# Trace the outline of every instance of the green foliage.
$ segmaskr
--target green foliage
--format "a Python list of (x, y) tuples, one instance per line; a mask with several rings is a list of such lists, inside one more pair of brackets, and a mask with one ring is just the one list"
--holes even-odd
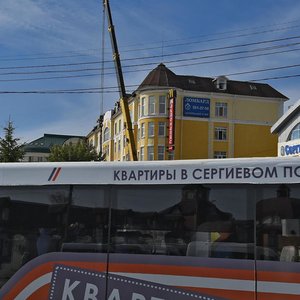
[(19, 144), (19, 138), (15, 138), (14, 136), (14, 132), (15, 128), (13, 127), (13, 123), (12, 121), (8, 121), (7, 127), (4, 127), (4, 134), (5, 134), (4, 138), (0, 138), (0, 162), (19, 162), (23, 158), (25, 153), (23, 149), (24, 144)]
[(99, 160), (99, 158), (94, 147), (85, 141), (80, 141), (75, 144), (73, 143), (69, 143), (62, 145), (56, 145), (52, 147), (50, 151), (50, 155), (48, 159), (48, 161), (56, 162), (59, 161), (94, 161)]

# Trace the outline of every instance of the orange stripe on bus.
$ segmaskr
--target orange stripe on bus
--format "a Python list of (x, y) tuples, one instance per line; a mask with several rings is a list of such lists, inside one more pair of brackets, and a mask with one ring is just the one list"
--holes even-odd
[(300, 273), (279, 272), (262, 271), (258, 271), (257, 274), (257, 280), (262, 281), (285, 282), (288, 283), (300, 283)]
[(258, 293), (257, 298), (257, 300), (299, 300), (299, 295), (280, 294), (267, 293)]
[(130, 264), (114, 263), (110, 263), (109, 272), (119, 272), (134, 273), (157, 274), (174, 275), (202, 277), (222, 278), (226, 278), (246, 280), (254, 280), (254, 271), (244, 270), (225, 269), (219, 268), (209, 268), (195, 267), (173, 266), (158, 265)]
[(49, 294), (50, 284), (48, 284), (44, 286), (39, 289), (29, 297), (25, 300), (47, 300), (49, 296)]
[[(232, 300), (254, 300), (255, 298), (255, 294), (254, 292), (242, 291), (237, 291), (218, 289), (202, 288), (198, 288), (184, 287), (185, 288), (184, 289), (193, 291), (206, 294), (207, 295), (212, 296), (219, 297)], [(270, 298), (267, 300), (269, 300), (274, 298)], [(179, 287), (179, 288), (183, 288), (183, 287)], [(283, 300), (285, 299), (280, 299)]]
[(67, 261), (52, 261), (54, 262), (49, 262), (38, 266), (28, 273), (14, 286), (12, 290), (7, 293), (9, 294), (5, 295), (5, 296), (4, 300), (9, 300), (13, 299), (28, 285), (33, 281), (41, 276), (53, 271), (54, 264), (55, 265), (60, 264), (87, 269), (94, 270), (100, 272), (106, 271), (106, 263), (83, 262)]

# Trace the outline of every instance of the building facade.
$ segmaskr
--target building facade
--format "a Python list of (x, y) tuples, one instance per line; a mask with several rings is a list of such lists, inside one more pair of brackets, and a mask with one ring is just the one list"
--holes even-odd
[(277, 152), (278, 156), (282, 157), (287, 156), (300, 156), (300, 99), (295, 104), (288, 109), (276, 123), (272, 126), (271, 131), (273, 134), (278, 135), (278, 143)]
[(51, 151), (51, 147), (55, 145), (61, 145), (69, 143), (76, 143), (81, 140), (83, 140), (87, 137), (81, 136), (64, 135), (52, 134), (43, 134), (45, 135), (31, 142), (24, 145), (25, 154), (23, 158), (23, 162), (47, 162)]
[[(277, 152), (277, 137), (270, 133), (270, 128), (283, 113), (283, 104), (288, 98), (267, 84), (236, 81), (230, 80), (224, 76), (213, 78), (177, 75), (162, 64), (152, 70), (129, 99), (129, 107), (134, 130), (136, 146), (139, 160), (193, 159), (202, 158), (214, 158), (276, 156)], [(128, 142), (126, 138), (123, 117), (117, 104), (115, 109), (108, 114), (103, 125), (102, 134), (105, 138), (102, 145), (103, 151), (109, 153), (106, 160), (116, 160), (121, 161), (128, 160)], [(174, 91), (174, 97), (170, 97), (169, 90)]]

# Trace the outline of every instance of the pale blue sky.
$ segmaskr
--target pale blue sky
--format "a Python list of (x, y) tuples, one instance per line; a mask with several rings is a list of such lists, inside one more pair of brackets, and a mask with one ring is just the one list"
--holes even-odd
[[(271, 85), (291, 99), (289, 105), (300, 98), (299, 88), (300, 74), (300, 2), (296, 0), (216, 0), (110, 0), (111, 7), (124, 73), (124, 77), (128, 92), (133, 90), (158, 63), (163, 62), (176, 74), (212, 77), (225, 74), (231, 79), (249, 81), (258, 79)], [(104, 111), (112, 108), (119, 96), (115, 91), (116, 78), (111, 60), (111, 50), (109, 36), (105, 29), (105, 70), (104, 85), (109, 93), (83, 93), (69, 94), (65, 93), (49, 94), (49, 91), (88, 89), (92, 91), (101, 86), (102, 21), (102, 0), (0, 0), (0, 98), (1, 102), (0, 117), (0, 127), (4, 126), (9, 118), (13, 120), (16, 130), (16, 136), (25, 141), (30, 141), (39, 137), (45, 133), (85, 135), (92, 129), (102, 108), (102, 98)], [(266, 79), (283, 76), (294, 76), (288, 78)], [(228, 75), (228, 74), (251, 72), (246, 74)], [(265, 69), (274, 69), (268, 71), (252, 72)]]

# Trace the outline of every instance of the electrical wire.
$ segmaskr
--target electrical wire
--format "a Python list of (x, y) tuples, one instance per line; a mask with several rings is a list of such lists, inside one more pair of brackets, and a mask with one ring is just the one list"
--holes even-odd
[[(275, 51), (267, 53), (263, 53), (236, 57), (231, 58), (227, 58), (216, 60), (188, 63), (172, 65), (171, 68), (177, 68), (182, 67), (193, 66), (201, 64), (208, 64), (236, 60), (248, 58), (252, 58), (256, 57), (269, 55), (280, 54), (290, 52), (299, 51), (300, 49), (296, 48), (297, 49), (292, 49), (281, 51)], [(292, 45), (294, 46), (300, 44), (300, 43), (295, 43), (288, 45), (281, 45), (251, 50), (240, 51), (229, 53), (225, 53), (216, 55), (212, 55), (176, 60), (169, 61), (166, 63), (176, 63), (181, 62), (192, 61), (223, 56), (236, 55), (242, 53), (246, 53), (259, 51), (263, 51), (280, 48), (286, 47)], [(35, 78), (28, 78), (6, 79), (0, 79), (0, 82), (6, 82), (29, 81), (43, 80), (62, 79), (81, 78), (88, 77), (99, 76), (99, 72), (95, 74), (72, 75), (64, 76), (41, 77)], [(146, 66), (152, 65), (156, 65), (160, 62), (155, 62), (151, 63), (147, 63), (143, 64), (131, 65), (124, 66), (124, 68)], [(105, 75), (115, 74), (113, 73), (105, 73)], [(133, 70), (130, 72), (137, 72), (137, 70)], [(112, 68), (106, 68), (109, 69), (114, 69)], [(144, 70), (138, 70), (141, 71), (146, 71)], [(47, 71), (44, 72), (47, 73)]]

